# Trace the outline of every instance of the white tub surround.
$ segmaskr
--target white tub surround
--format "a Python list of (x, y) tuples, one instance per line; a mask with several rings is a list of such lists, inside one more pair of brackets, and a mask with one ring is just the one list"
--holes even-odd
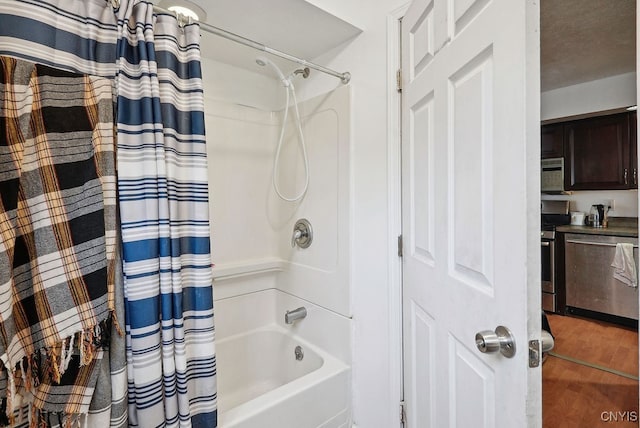
[[(309, 161), (309, 188), (303, 200), (295, 203), (280, 201), (272, 187), (273, 162), (282, 121), (282, 85), (261, 75), (242, 70), (242, 91), (219, 86), (220, 79), (210, 80), (205, 117), (208, 134), (207, 146), (209, 169), (214, 277), (219, 389), (219, 428), (343, 428), (351, 426), (351, 332), (350, 306), (351, 220), (351, 89), (341, 84), (335, 89), (299, 104)], [(288, 196), (297, 194), (304, 183), (304, 167), (290, 111), (277, 176), (281, 192)], [(313, 242), (309, 248), (291, 247), (294, 222), (306, 218), (313, 227)], [(218, 74), (231, 85), (240, 85), (232, 72), (234, 67), (210, 61), (202, 71), (206, 74)], [(285, 312), (303, 306), (308, 316), (289, 325), (284, 322)], [(305, 356), (301, 362), (293, 358), (296, 346), (302, 346)]]
[[(219, 408), (219, 428), (309, 427), (338, 428), (350, 422), (350, 355), (349, 319), (308, 302), (277, 290), (271, 289), (216, 301), (217, 319), (217, 346), (219, 382), (218, 386)], [(302, 306), (307, 309), (307, 317), (288, 325), (283, 322), (285, 312)], [(296, 358), (296, 349), (299, 345), (304, 355), (301, 361)]]
[[(349, 264), (351, 259), (349, 242), (350, 232), (350, 111), (351, 95), (349, 86), (342, 86), (330, 92), (302, 102), (299, 106), (309, 159), (310, 182), (308, 190), (302, 202), (293, 203), (281, 201), (272, 189), (273, 160), (283, 111), (269, 112), (243, 106), (226, 104), (211, 100), (206, 116), (207, 128), (217, 130), (209, 136), (208, 146), (210, 192), (215, 266), (213, 272), (216, 283), (216, 296), (229, 296), (262, 289), (259, 282), (251, 281), (250, 276), (269, 274), (276, 276), (278, 288), (344, 315), (350, 316)], [(285, 195), (297, 194), (304, 178), (304, 169), (293, 121), (288, 121), (280, 162), (279, 185)], [(314, 237), (310, 248), (290, 247), (294, 223), (303, 217), (312, 224)]]

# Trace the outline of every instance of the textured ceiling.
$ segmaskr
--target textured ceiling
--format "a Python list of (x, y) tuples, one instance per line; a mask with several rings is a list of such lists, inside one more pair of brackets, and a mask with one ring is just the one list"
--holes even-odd
[(543, 91), (580, 83), (609, 76), (635, 71), (636, 31), (635, 0), (541, 0), (541, 86)]

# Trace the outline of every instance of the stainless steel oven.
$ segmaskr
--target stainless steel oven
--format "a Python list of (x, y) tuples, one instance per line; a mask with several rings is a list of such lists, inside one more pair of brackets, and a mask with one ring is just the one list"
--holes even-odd
[(559, 301), (560, 292), (558, 284), (559, 274), (559, 269), (562, 268), (562, 257), (556, 238), (555, 228), (559, 225), (565, 225), (570, 223), (569, 208), (569, 201), (555, 201), (542, 201), (541, 208), (541, 276), (542, 310), (550, 312), (558, 312), (564, 304)]
[(546, 311), (556, 312), (557, 308), (556, 293), (556, 263), (555, 258), (556, 254), (555, 245), (555, 231), (548, 230), (541, 232), (541, 271), (542, 287), (542, 309)]

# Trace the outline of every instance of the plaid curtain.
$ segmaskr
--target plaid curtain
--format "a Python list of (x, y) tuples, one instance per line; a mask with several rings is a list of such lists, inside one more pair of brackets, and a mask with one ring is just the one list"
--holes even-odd
[(88, 412), (98, 374), (96, 367), (103, 360), (103, 351), (109, 340), (109, 322), (115, 309), (114, 289), (115, 247), (115, 181), (112, 96), (109, 79), (77, 74), (0, 55), (0, 301), (0, 358), (8, 385), (1, 393), (10, 420), (14, 410), (20, 407), (20, 399), (33, 395), (32, 418), (44, 421), (51, 412), (64, 420), (77, 419)]
[[(110, 3), (100, 0), (75, 1), (61, 0), (0, 0), (0, 55), (47, 66), (96, 81), (98, 75), (106, 79), (107, 109), (109, 97), (113, 101), (113, 80), (116, 68), (116, 44), (118, 36), (117, 16)], [(37, 405), (40, 409), (39, 414), (47, 420), (36, 421), (32, 414), (33, 423), (44, 423), (50, 427), (69, 422), (59, 410), (87, 412), (86, 401), (82, 398), (82, 405), (73, 410), (73, 406), (81, 403), (79, 397), (90, 397), (89, 416), (81, 420), (92, 426), (122, 427), (127, 425), (126, 388), (126, 358), (124, 352), (125, 337), (117, 333), (111, 335), (108, 352), (99, 351), (89, 367), (85, 366), (79, 373), (75, 363), (78, 341), (75, 341), (76, 352), (69, 349), (70, 365), (60, 384), (52, 383), (37, 397), (11, 403), (15, 413), (6, 415), (15, 419), (16, 426), (22, 426), (29, 423), (27, 412)], [(105, 218), (116, 218), (115, 175), (104, 184), (114, 189), (108, 194), (103, 194)], [(118, 309), (117, 304), (123, 300), (123, 278), (116, 273), (111, 301), (115, 302), (119, 319), (123, 322), (122, 303)], [(8, 381), (0, 378), (0, 396), (6, 396), (11, 393)], [(61, 99), (70, 97), (66, 90), (54, 85), (51, 90), (52, 95), (57, 93)], [(105, 235), (108, 241), (117, 242), (115, 230), (108, 228)], [(35, 404), (20, 405), (33, 399)], [(65, 340), (68, 347), (72, 347), (71, 341)], [(77, 373), (74, 379), (69, 378), (73, 373)], [(101, 419), (101, 425), (94, 424)], [(18, 386), (16, 392), (22, 391)]]
[(181, 29), (173, 15), (154, 14), (152, 3), (135, 3), (122, 26), (118, 49), (117, 76), (118, 184), (124, 261), (130, 426), (178, 426), (215, 427), (217, 422), (216, 403), (216, 366), (214, 338), (212, 279), (209, 236), (207, 170), (204, 128), (204, 102), (202, 88), (198, 25), (188, 25)]
[[(124, 347), (112, 341), (125, 338), (112, 334), (111, 358), (102, 360), (87, 426), (103, 427), (110, 411), (111, 426), (149, 426), (181, 426), (216, 427), (216, 377), (208, 209), (202, 86), (200, 71), (199, 33), (196, 24), (180, 28), (173, 16), (154, 15), (150, 3), (133, 0), (122, 0), (115, 10), (109, 0), (0, 0), (0, 55), (10, 56), (72, 72), (112, 79), (117, 96), (118, 182), (123, 250), (124, 285), (115, 288), (124, 292), (128, 388), (122, 384), (125, 370), (124, 355), (116, 351)], [(122, 411), (127, 389), (130, 415)]]

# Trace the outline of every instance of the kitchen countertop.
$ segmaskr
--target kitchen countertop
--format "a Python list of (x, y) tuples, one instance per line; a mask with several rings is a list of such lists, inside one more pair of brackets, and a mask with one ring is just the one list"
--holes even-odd
[(596, 228), (588, 226), (581, 226), (567, 225), (565, 226), (557, 226), (555, 231), (565, 233), (575, 233), (595, 235), (620, 236), (629, 237), (638, 237), (638, 227), (622, 226), (610, 226), (606, 228)]
[(607, 228), (594, 228), (586, 225), (582, 226), (569, 225), (556, 227), (556, 231), (564, 233), (577, 233), (595, 235), (617, 236), (632, 237), (638, 237), (638, 217), (609, 217), (609, 223)]

